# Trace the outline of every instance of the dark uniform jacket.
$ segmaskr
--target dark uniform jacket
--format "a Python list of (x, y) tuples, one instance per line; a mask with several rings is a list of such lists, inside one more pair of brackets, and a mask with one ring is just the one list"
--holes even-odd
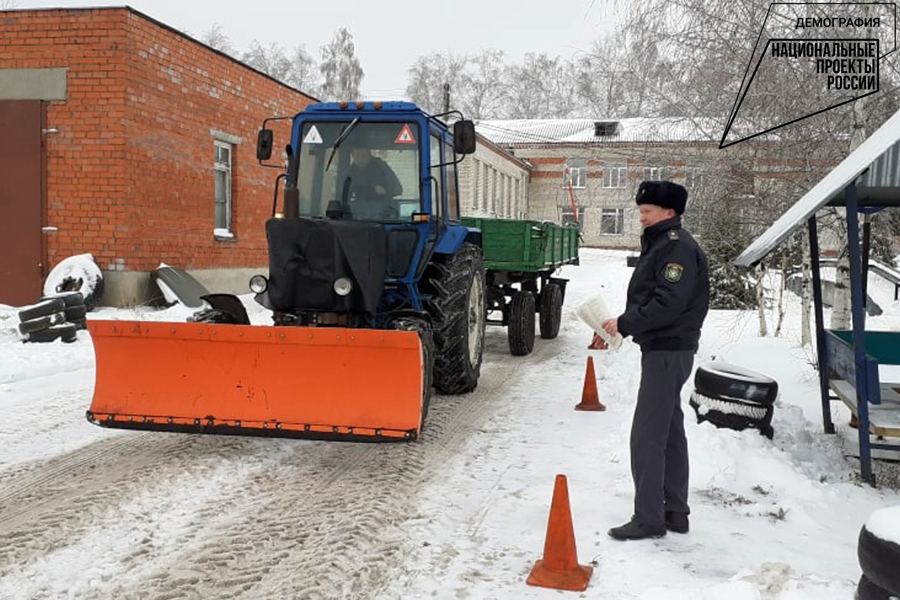
[(697, 350), (702, 324), (708, 311), (709, 297), (709, 279), (707, 258), (691, 235), (681, 227), (681, 217), (675, 217), (646, 228), (643, 233), (641, 255), (628, 287), (626, 309), (618, 319), (618, 329), (622, 336), (631, 335), (642, 351), (655, 350)]

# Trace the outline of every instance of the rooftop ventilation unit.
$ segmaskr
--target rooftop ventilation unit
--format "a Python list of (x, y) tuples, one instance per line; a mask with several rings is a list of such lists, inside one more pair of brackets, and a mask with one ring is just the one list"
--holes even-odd
[(598, 121), (594, 123), (594, 132), (595, 137), (605, 137), (618, 135), (619, 131), (619, 122), (615, 121)]

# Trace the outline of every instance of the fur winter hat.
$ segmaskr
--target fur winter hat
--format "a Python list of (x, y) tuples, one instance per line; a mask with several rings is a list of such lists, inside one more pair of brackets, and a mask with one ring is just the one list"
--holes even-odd
[(676, 183), (668, 181), (644, 181), (639, 184), (636, 196), (636, 202), (638, 205), (645, 204), (651, 204), (666, 208), (671, 208), (679, 215), (683, 214), (687, 201), (687, 190), (682, 186)]

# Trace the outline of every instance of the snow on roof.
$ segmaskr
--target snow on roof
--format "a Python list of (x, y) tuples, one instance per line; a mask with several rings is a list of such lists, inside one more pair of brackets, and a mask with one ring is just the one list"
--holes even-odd
[[(519, 144), (581, 144), (643, 142), (679, 142), (692, 141), (715, 142), (718, 124), (709, 119), (693, 119), (678, 117), (657, 118), (638, 117), (618, 119), (533, 119), (511, 120), (484, 120), (475, 122), (479, 134), (500, 145)], [(616, 135), (596, 136), (596, 123), (618, 123)]]
[(734, 264), (740, 266), (750, 266), (756, 264), (778, 246), (797, 228), (807, 222), (808, 219), (835, 197), (843, 193), (844, 189), (894, 145), (900, 138), (900, 111), (898, 111), (800, 199), (735, 259)]

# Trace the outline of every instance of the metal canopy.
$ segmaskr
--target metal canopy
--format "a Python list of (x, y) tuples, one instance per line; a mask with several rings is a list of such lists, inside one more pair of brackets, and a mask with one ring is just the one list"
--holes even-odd
[(898, 111), (788, 210), (767, 230), (749, 245), (733, 263), (738, 266), (751, 266), (756, 264), (782, 243), (794, 230), (803, 225), (825, 205), (845, 202), (845, 188), (866, 171), (871, 169), (859, 183), (859, 206), (885, 206), (900, 205), (900, 165), (897, 160), (900, 155), (900, 111)]

